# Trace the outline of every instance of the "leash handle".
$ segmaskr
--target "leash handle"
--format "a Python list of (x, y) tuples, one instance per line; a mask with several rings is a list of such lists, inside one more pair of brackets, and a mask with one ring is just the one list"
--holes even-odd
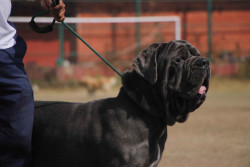
[[(55, 23), (55, 19), (53, 19), (52, 23), (47, 26), (43, 27), (39, 27), (34, 20), (35, 18), (35, 17), (44, 15), (49, 13), (51, 11), (47, 10), (49, 11), (43, 11), (38, 13), (34, 15), (29, 23), (30, 26), (35, 32), (40, 33), (47, 33), (53, 31), (53, 27)], [(82, 38), (67, 24), (64, 22), (60, 22), (68, 29), (79, 39), (90, 49), (101, 59), (112, 69), (120, 76), (122, 76), (122, 74), (114, 67), (103, 57), (94, 49)], [(53, 6), (57, 6), (55, 5), (59, 4), (59, 0), (52, 0), (53, 4)]]
[[(35, 32), (43, 34), (41, 33), (47, 33), (53, 31), (53, 27), (55, 23), (55, 19), (53, 19), (52, 23), (48, 25), (43, 27), (39, 27), (35, 21), (35, 18), (38, 16), (40, 16), (50, 13), (49, 9), (48, 11), (43, 11), (38, 13), (33, 16), (32, 17), (31, 22), (30, 20), (29, 25)], [(53, 1), (55, 0), (52, 0), (53, 4), (53, 6), (57, 6), (55, 5), (59, 4), (59, 0)]]
[(43, 34), (41, 33), (47, 33), (53, 31), (53, 27), (55, 22), (55, 19), (53, 19), (52, 23), (48, 25), (43, 27), (39, 27), (35, 21), (34, 19), (38, 16), (44, 15), (49, 13), (51, 11), (42, 11), (44, 12), (40, 12), (34, 15), (29, 23), (29, 25), (35, 32)]

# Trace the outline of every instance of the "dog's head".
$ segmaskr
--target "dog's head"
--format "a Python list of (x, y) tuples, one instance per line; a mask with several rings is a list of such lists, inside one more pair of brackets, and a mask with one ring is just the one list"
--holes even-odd
[(161, 102), (166, 113), (167, 121), (166, 119), (168, 125), (172, 125), (176, 122), (184, 122), (187, 118), (190, 112), (192, 112), (200, 106), (205, 100), (209, 85), (210, 74), (209, 61), (205, 58), (200, 57), (199, 51), (186, 41), (180, 40), (164, 43), (156, 43), (151, 45), (139, 54), (135, 59), (132, 66), (133, 66), (135, 72), (141, 77), (148, 82), (157, 93)]

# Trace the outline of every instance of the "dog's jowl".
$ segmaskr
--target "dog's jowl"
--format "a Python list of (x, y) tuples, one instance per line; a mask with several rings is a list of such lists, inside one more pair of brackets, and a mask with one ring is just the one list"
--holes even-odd
[(187, 119), (189, 114), (198, 108), (205, 100), (209, 85), (210, 74), (209, 61), (201, 57), (197, 49), (187, 42), (179, 40), (166, 43), (156, 43), (151, 45), (139, 54), (132, 63), (133, 69), (122, 74), (122, 86), (117, 97), (99, 100), (86, 103), (44, 102), (36, 102), (33, 138), (33, 167), (154, 167), (158, 165), (162, 155), (167, 137), (167, 126), (173, 125), (177, 122), (183, 123)]

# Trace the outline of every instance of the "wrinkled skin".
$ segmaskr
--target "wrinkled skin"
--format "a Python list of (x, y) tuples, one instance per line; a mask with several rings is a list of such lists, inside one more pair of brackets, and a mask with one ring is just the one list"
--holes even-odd
[(204, 102), (209, 85), (210, 72), (208, 60), (200, 57), (198, 50), (193, 47), (186, 41), (173, 41), (168, 43), (152, 44), (138, 55), (133, 62), (133, 69), (122, 74), (122, 87), (117, 97), (99, 100), (86, 103), (44, 102), (36, 102), (33, 138), (33, 155), (32, 167), (53, 167), (57, 166), (70, 167), (78, 167), (82, 166), (97, 167), (156, 167), (161, 159), (167, 137), (167, 125), (172, 125), (178, 122), (183, 122), (187, 119), (188, 115), (196, 109)]
[[(209, 86), (210, 73), (209, 62), (207, 59), (200, 57), (199, 51), (186, 41), (179, 40), (166, 43), (157, 44), (157, 43), (151, 45), (138, 56), (134, 61), (133, 65), (137, 73), (142, 77), (149, 81), (154, 86), (158, 93), (159, 97), (164, 104), (162, 109), (166, 114), (167, 119), (166, 120), (168, 125), (172, 125), (176, 122), (184, 122), (187, 118), (190, 112), (192, 112), (196, 109), (203, 103), (206, 98), (206, 94), (208, 90)], [(207, 88), (203, 94), (198, 94), (199, 90), (201, 86), (205, 86)], [(150, 61), (151, 65), (148, 65)]]

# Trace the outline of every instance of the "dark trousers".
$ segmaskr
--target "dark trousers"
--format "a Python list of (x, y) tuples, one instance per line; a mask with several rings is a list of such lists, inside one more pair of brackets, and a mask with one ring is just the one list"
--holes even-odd
[(16, 45), (10, 48), (6, 49), (0, 49), (0, 167), (25, 167), (29, 166), (30, 159), (31, 155), (31, 142), (33, 122), (34, 112), (34, 105), (33, 94), (31, 86), (28, 78), (24, 69), (23, 58), (25, 54), (26, 50), (26, 45), (24, 41), (21, 37), (17, 36), (16, 41), (17, 41)]

